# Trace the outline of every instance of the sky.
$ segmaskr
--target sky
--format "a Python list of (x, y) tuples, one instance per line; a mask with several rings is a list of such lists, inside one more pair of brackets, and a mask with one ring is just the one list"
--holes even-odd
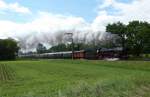
[(150, 0), (0, 0), (0, 38), (10, 37), (15, 38), (21, 41), (22, 40), (31, 45), (36, 41), (45, 42), (45, 36), (49, 38), (55, 37), (55, 36), (59, 31), (64, 30), (69, 30), (67, 31), (74, 29), (78, 30), (82, 32), (81, 34), (85, 32), (89, 32), (94, 33), (99, 31), (104, 32), (105, 32), (106, 26), (108, 23), (113, 23), (119, 21), (120, 21), (126, 24), (130, 21), (135, 20), (145, 21), (150, 22)]

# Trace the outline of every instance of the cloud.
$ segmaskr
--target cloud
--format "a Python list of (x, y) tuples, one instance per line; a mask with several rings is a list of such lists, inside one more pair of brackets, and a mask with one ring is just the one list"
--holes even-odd
[(30, 49), (28, 48), (33, 48), (40, 42), (45, 43), (47, 44), (48, 42), (50, 46), (53, 43), (49, 43), (56, 40), (55, 38), (56, 38), (60, 31), (72, 31), (73, 29), (77, 30), (84, 31), (89, 29), (89, 25), (84, 19), (80, 17), (68, 16), (58, 14), (54, 14), (47, 12), (38, 12), (36, 16), (31, 22), (21, 23), (17, 23), (12, 21), (0, 20), (0, 28), (1, 26), (0, 38), (10, 37), (18, 39), (23, 45), (22, 44), (22, 48), (24, 44), (25, 45), (28, 46), (23, 48)]
[(30, 14), (31, 12), (29, 9), (29, 8), (22, 6), (18, 3), (17, 2), (15, 3), (7, 3), (2, 0), (0, 0), (0, 10), (7, 11), (15, 12), (25, 14)]
[[(99, 5), (98, 15), (95, 19), (93, 23), (94, 24), (92, 24), (96, 31), (97, 30), (101, 30), (105, 31), (106, 26), (105, 28), (105, 26), (109, 23), (111, 23), (115, 22), (120, 21), (126, 24), (130, 21), (137, 20), (150, 22), (150, 17), (149, 12), (150, 14), (150, 8), (149, 3), (150, 5), (150, 0), (133, 0), (129, 3), (126, 3), (120, 2), (116, 0), (104, 0), (103, 4)], [(112, 9), (112, 8), (116, 10), (112, 12), (114, 14), (108, 14), (113, 10), (109, 10), (107, 9)]]
[(103, 9), (112, 5), (114, 5), (112, 4), (116, 1), (112, 0), (104, 0), (103, 4), (98, 6), (100, 7), (98, 8)]
[(86, 26), (86, 21), (82, 18), (81, 17), (67, 16), (58, 14), (54, 14), (47, 12), (39, 12), (37, 17), (31, 22), (32, 25), (36, 25), (31, 27), (40, 30), (38, 31), (43, 31), (45, 32), (50, 30), (53, 31), (61, 30), (76, 29), (81, 29)]
[(18, 23), (10, 21), (6, 21), (0, 20), (1, 32), (4, 32), (0, 34), (2, 36), (19, 36), (23, 34), (33, 34), (34, 31), (36, 33), (41, 32), (55, 32), (59, 30), (63, 30), (78, 29), (82, 29), (86, 28), (87, 24), (84, 19), (80, 17), (68, 16), (61, 15), (57, 14), (54, 14), (46, 12), (39, 12), (35, 18), (30, 22), (22, 23)]

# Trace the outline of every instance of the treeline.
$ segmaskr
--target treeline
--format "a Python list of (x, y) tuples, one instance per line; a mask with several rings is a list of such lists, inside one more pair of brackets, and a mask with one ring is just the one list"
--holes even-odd
[[(105, 32), (102, 36), (101, 33), (102, 32), (97, 33), (93, 33), (90, 39), (86, 38), (86, 34), (84, 38), (85, 39), (81, 39), (85, 41), (81, 41), (80, 42), (79, 37), (74, 38), (74, 50), (81, 50), (89, 48), (109, 48), (122, 47), (123, 49), (123, 53), (130, 55), (136, 56), (140, 56), (140, 54), (150, 54), (150, 23), (146, 22), (136, 21), (132, 21), (127, 24), (124, 24), (120, 22), (113, 23), (106, 26), (106, 34)], [(55, 45), (53, 46), (48, 49), (41, 44), (38, 45), (37, 50), (38, 53), (53, 52), (67, 51), (71, 51), (72, 49), (72, 44), (67, 44), (66, 42), (62, 42)], [(62, 39), (63, 39), (64, 38), (59, 38)], [(60, 40), (62, 41), (64, 40)]]
[[(142, 54), (150, 54), (150, 23), (146, 22), (136, 21), (132, 21), (127, 24), (124, 24), (120, 22), (113, 23), (106, 26), (106, 33), (104, 33), (98, 32), (95, 33), (91, 32), (88, 33), (83, 35), (81, 39), (81, 36), (77, 34), (76, 33), (76, 37), (74, 37), (74, 41), (73, 46), (74, 44), (74, 50), (76, 51), (85, 49), (90, 48), (94, 49), (99, 48), (109, 48), (122, 47), (123, 49), (123, 53), (124, 53), (135, 56), (139, 56)], [(18, 44), (14, 39), (9, 39), (0, 39), (0, 60), (11, 60), (16, 58), (17, 54), (19, 49)], [(57, 40), (51, 47), (47, 49), (43, 44), (39, 43), (37, 46), (36, 51), (37, 49), (37, 53), (46, 53), (54, 52), (67, 51), (71, 51), (72, 49), (72, 44), (65, 41), (64, 42), (63, 36), (65, 35), (61, 33), (61, 34), (57, 35), (60, 36), (56, 38)], [(90, 34), (92, 36), (88, 37), (86, 36)], [(32, 53), (36, 53), (36, 52), (30, 52)]]
[(19, 48), (17, 42), (13, 39), (0, 39), (0, 60), (14, 60), (16, 58)]
[[(78, 51), (88, 49), (97, 49), (102, 47), (105, 48), (112, 48), (117, 47), (121, 44), (118, 44), (117, 42), (118, 37), (117, 39), (113, 39), (117, 41), (112, 41), (113, 40), (112, 37), (111, 38), (109, 37), (104, 37), (104, 39), (100, 39), (96, 40), (95, 39), (92, 41), (79, 43), (77, 42), (72, 43), (74, 44), (70, 43), (60, 43), (51, 47), (47, 49), (46, 46), (45, 46), (41, 43), (38, 44), (36, 50), (36, 52), (40, 54), (41, 53), (46, 53), (59, 52), (68, 51), (72, 51), (72, 45), (74, 50), (74, 51)], [(106, 33), (108, 34), (104, 36), (112, 36), (108, 33)], [(35, 52), (31, 52), (29, 53), (33, 53)]]
[[(44, 53), (57, 52), (70, 51), (72, 50), (72, 44), (67, 44), (63, 43), (53, 46), (48, 49), (46, 49), (46, 48), (43, 44), (39, 43), (36, 49), (37, 51), (37, 53)], [(77, 51), (82, 50), (87, 48), (91, 48), (92, 46), (86, 44), (80, 43), (74, 43), (74, 50)]]
[(108, 24), (106, 28), (106, 31), (112, 33), (112, 34), (116, 34), (120, 37), (119, 42), (123, 48), (125, 53), (130, 54), (136, 56), (140, 56), (140, 54), (149, 54), (150, 52), (150, 23), (146, 22), (137, 21), (133, 21), (131, 22), (130, 22), (126, 25), (120, 22), (115, 23), (111, 24)]

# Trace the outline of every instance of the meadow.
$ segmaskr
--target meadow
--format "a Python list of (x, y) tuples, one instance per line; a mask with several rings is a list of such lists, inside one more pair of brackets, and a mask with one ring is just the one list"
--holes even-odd
[(114, 62), (94, 60), (57, 60), (20, 60), (16, 61), (0, 61), (0, 97), (150, 97), (150, 61), (114, 61)]

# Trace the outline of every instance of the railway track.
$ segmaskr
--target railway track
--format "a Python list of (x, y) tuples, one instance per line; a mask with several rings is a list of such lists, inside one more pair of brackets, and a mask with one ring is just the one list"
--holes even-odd
[(0, 64), (0, 81), (8, 81), (13, 80), (15, 75), (13, 69), (12, 71), (12, 67), (11, 69), (8, 65), (4, 64)]

